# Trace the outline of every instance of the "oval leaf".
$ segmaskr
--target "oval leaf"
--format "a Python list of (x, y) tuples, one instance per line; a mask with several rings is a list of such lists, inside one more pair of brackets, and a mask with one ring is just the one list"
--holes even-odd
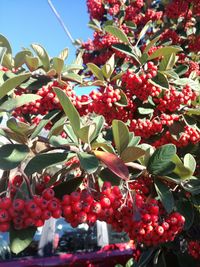
[(46, 154), (39, 154), (37, 155), (29, 161), (25, 168), (24, 172), (25, 172), (27, 176), (29, 176), (36, 172), (38, 172), (48, 167), (64, 161), (67, 159), (68, 155), (67, 153), (50, 153)]
[(169, 187), (161, 181), (157, 179), (156, 178), (155, 184), (155, 188), (159, 198), (163, 205), (165, 209), (168, 213), (171, 213), (174, 207), (174, 198), (172, 192), (171, 192)]
[(145, 155), (146, 152), (142, 149), (138, 147), (128, 147), (122, 152), (121, 157), (121, 159), (126, 163), (134, 161), (138, 159), (142, 156)]
[(29, 246), (32, 241), (36, 231), (36, 228), (29, 228), (20, 230), (16, 230), (12, 228), (10, 230), (10, 248), (13, 253), (17, 254), (19, 253)]
[(109, 25), (105, 27), (104, 30), (112, 35), (116, 37), (121, 41), (124, 43), (127, 43), (128, 45), (129, 41), (129, 40), (127, 36), (124, 32), (124, 31), (115, 26)]
[(46, 51), (41, 45), (37, 44), (32, 44), (31, 46), (36, 53), (39, 58), (41, 61), (43, 65), (45, 71), (48, 71), (50, 68), (50, 62), (49, 57)]
[(80, 164), (82, 168), (83, 169), (89, 174), (90, 174), (94, 173), (97, 169), (99, 165), (99, 161), (98, 160), (94, 155), (86, 153), (87, 152), (80, 152), (82, 153), (78, 153), (78, 157), (80, 161)]
[(87, 66), (91, 72), (92, 72), (94, 76), (98, 78), (100, 80), (104, 80), (104, 77), (102, 72), (100, 68), (96, 65), (92, 63), (88, 63)]
[(64, 65), (64, 60), (60, 58), (56, 57), (54, 57), (52, 61), (53, 63), (53, 64), (52, 68), (56, 70), (57, 74), (60, 75), (63, 69)]
[(147, 170), (152, 174), (159, 175), (168, 175), (166, 174), (173, 172), (171, 171), (175, 168), (175, 164), (171, 162), (172, 159), (176, 153), (176, 149), (175, 145), (171, 144), (167, 144), (167, 145), (162, 146), (155, 150), (155, 151), (153, 154), (150, 158), (148, 162)]
[(121, 159), (115, 155), (107, 152), (101, 151), (94, 151), (94, 153), (98, 159), (102, 161), (111, 171), (124, 180), (128, 180), (129, 178), (129, 172), (127, 167)]
[(77, 133), (80, 128), (81, 125), (79, 113), (78, 112), (66, 94), (59, 88), (54, 87), (54, 90), (62, 106), (65, 113), (68, 117), (72, 127), (75, 133)]
[(32, 71), (36, 70), (39, 66), (39, 59), (37, 57), (33, 57), (26, 55), (25, 60), (25, 62), (30, 71)]
[(62, 199), (63, 195), (68, 194), (70, 194), (76, 190), (81, 184), (84, 178), (82, 177), (78, 177), (76, 178), (70, 179), (66, 181), (61, 183), (61, 184), (54, 187), (55, 195), (57, 198)]
[(21, 51), (17, 53), (14, 59), (15, 69), (16, 67), (16, 69), (20, 67), (25, 63), (26, 63), (26, 56), (30, 56), (33, 54), (29, 51), (24, 50), (26, 51)]
[(29, 152), (29, 148), (25, 145), (17, 144), (7, 144), (0, 147), (0, 169), (5, 170), (10, 170), (15, 168), (25, 159)]
[(196, 162), (194, 158), (191, 154), (190, 155), (189, 153), (185, 155), (184, 158), (184, 166), (190, 169), (192, 173), (193, 174), (196, 168)]
[(153, 53), (149, 56), (149, 60), (155, 59), (155, 58), (163, 56), (169, 55), (173, 53), (175, 53), (175, 54), (182, 51), (182, 48), (181, 47), (171, 46), (165, 46), (167, 47), (163, 47), (158, 49)]
[(112, 125), (112, 129), (115, 145), (117, 150), (120, 155), (127, 146), (128, 146), (129, 142), (129, 132), (127, 126), (121, 121), (117, 120), (113, 120)]
[(0, 99), (4, 97), (9, 92), (13, 89), (20, 85), (22, 83), (30, 77), (32, 75), (29, 73), (25, 74), (21, 74), (7, 80), (0, 86)]

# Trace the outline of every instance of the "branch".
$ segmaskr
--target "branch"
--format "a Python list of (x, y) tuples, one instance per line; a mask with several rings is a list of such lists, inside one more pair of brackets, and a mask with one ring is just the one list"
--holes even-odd
[(146, 170), (146, 167), (139, 164), (137, 163), (131, 162), (129, 163), (125, 163), (126, 166), (131, 167), (135, 169), (142, 170), (140, 171)]
[(55, 8), (51, 1), (52, 0), (48, 0), (48, 3), (53, 12), (57, 18), (59, 22), (63, 28), (68, 37), (74, 46), (75, 44), (75, 42), (72, 36), (67, 27), (64, 23), (61, 17)]

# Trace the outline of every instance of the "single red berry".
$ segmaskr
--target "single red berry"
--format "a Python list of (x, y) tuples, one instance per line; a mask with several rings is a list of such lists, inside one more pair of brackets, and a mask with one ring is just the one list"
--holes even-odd
[(45, 189), (42, 193), (42, 196), (47, 200), (51, 200), (54, 196), (55, 194), (53, 189), (49, 188)]

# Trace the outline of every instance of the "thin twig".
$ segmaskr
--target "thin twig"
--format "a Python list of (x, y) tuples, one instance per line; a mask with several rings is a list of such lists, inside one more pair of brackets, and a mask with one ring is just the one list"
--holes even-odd
[(22, 176), (24, 180), (26, 183), (30, 196), (33, 197), (33, 191), (32, 191), (29, 179), (26, 174), (25, 174), (23, 170), (20, 170), (22, 174)]
[(53, 12), (57, 18), (59, 22), (63, 28), (68, 37), (72, 43), (74, 46), (75, 44), (75, 42), (72, 36), (67, 27), (63, 21), (61, 17), (55, 8), (51, 1), (52, 0), (48, 0), (48, 3)]
[(146, 167), (141, 165), (137, 163), (131, 162), (127, 163), (125, 163), (126, 166), (131, 167), (135, 169), (141, 170), (142, 171), (146, 170)]

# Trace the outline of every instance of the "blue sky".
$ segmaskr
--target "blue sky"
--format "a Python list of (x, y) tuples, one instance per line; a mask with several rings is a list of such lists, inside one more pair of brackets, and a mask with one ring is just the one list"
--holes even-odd
[[(70, 53), (68, 61), (70, 63), (74, 58), (74, 52), (75, 50), (71, 44), (70, 41), (49, 6), (47, 0), (0, 0), (1, 7), (0, 24), (0, 33), (7, 37), (11, 44), (14, 54), (20, 51), (21, 47), (27, 47), (32, 43), (38, 43), (44, 46), (50, 55), (51, 56), (57, 56), (62, 49), (66, 47), (70, 48)], [(89, 21), (89, 17), (87, 13), (86, 4), (86, 0), (52, 0), (52, 2), (70, 31), (74, 39), (81, 38), (79, 39), (86, 40), (92, 36), (92, 31), (88, 29), (87, 24)]]

